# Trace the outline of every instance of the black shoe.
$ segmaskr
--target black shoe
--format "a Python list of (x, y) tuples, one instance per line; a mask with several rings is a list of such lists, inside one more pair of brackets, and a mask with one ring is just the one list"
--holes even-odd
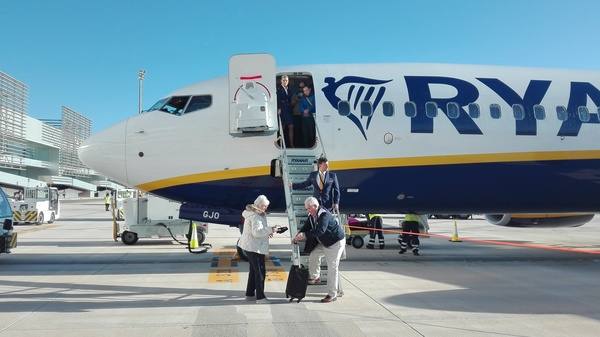
[(379, 247), (379, 249), (383, 250), (385, 247), (385, 245), (384, 244), (380, 244)]
[(332, 297), (328, 295), (324, 298), (320, 300), (321, 303), (329, 303), (335, 301), (336, 301), (337, 297)]
[(374, 249), (374, 245), (372, 244), (367, 244), (366, 247), (368, 249)]
[(404, 249), (399, 249), (401, 250), (397, 253), (402, 254), (403, 254), (408, 250)]
[(413, 253), (415, 256), (419, 256), (420, 255), (418, 249), (414, 249), (413, 252)]

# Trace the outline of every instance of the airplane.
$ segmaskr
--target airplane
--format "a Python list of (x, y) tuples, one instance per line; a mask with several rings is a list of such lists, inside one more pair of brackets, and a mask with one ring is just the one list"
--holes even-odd
[(243, 207), (262, 193), (271, 200), (270, 211), (286, 210), (283, 180), (275, 174), (282, 149), (277, 118), (276, 88), (282, 75), (287, 75), (294, 86), (301, 82), (313, 86), (316, 132), (309, 146), (286, 149), (288, 155), (327, 155), (332, 171), (337, 173), (341, 188), (341, 208), (344, 213), (406, 213), (485, 214), (490, 223), (505, 226), (576, 226), (588, 222), (600, 208), (597, 198), (600, 194), (600, 71), (567, 70), (476, 65), (430, 64), (339, 64), (294, 66), (278, 69), (272, 56), (267, 54), (241, 54), (230, 58), (229, 75), (181, 88), (161, 99), (149, 109), (88, 138), (79, 149), (79, 157), (85, 165), (126, 185), (183, 203), (181, 215), (189, 219), (238, 226)]

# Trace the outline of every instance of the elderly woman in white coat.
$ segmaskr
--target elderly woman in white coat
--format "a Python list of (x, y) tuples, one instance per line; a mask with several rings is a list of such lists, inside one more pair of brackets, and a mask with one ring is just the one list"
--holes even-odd
[(264, 293), (264, 284), (266, 275), (265, 260), (265, 255), (267, 255), (269, 250), (269, 238), (271, 238), (278, 227), (271, 227), (267, 226), (266, 211), (269, 205), (269, 200), (263, 195), (259, 195), (256, 199), (253, 204), (248, 204), (242, 214), (244, 218), (243, 232), (239, 241), (238, 246), (245, 251), (250, 265), (250, 269), (248, 279), (246, 293), (246, 297), (249, 301), (255, 298), (257, 303), (268, 303)]

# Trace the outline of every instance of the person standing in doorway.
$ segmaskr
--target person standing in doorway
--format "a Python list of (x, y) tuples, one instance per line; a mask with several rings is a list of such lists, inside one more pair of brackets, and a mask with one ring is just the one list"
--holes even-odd
[(315, 124), (314, 115), (316, 111), (315, 106), (315, 97), (310, 87), (306, 85), (303, 89), (303, 96), (300, 102), (300, 108), (302, 112), (302, 138), (306, 148), (312, 148), (315, 143)]
[(293, 148), (295, 147), (294, 142), (294, 127), (292, 111), (292, 93), (288, 87), (289, 83), (289, 78), (286, 74), (281, 76), (280, 84), (277, 88), (277, 105), (278, 113), (281, 123), (283, 130), (282, 130), (285, 142), (286, 147)]

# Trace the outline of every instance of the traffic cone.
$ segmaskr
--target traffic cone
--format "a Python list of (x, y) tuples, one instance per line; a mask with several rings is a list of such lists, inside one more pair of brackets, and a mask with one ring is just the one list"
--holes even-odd
[(189, 248), (191, 249), (195, 249), (199, 248), (199, 245), (197, 231), (197, 226), (195, 222), (192, 222), (192, 228), (191, 237), (189, 243)]
[(457, 224), (456, 220), (454, 220), (454, 231), (452, 236), (449, 241), (454, 242), (462, 242), (459, 237), (458, 235)]

